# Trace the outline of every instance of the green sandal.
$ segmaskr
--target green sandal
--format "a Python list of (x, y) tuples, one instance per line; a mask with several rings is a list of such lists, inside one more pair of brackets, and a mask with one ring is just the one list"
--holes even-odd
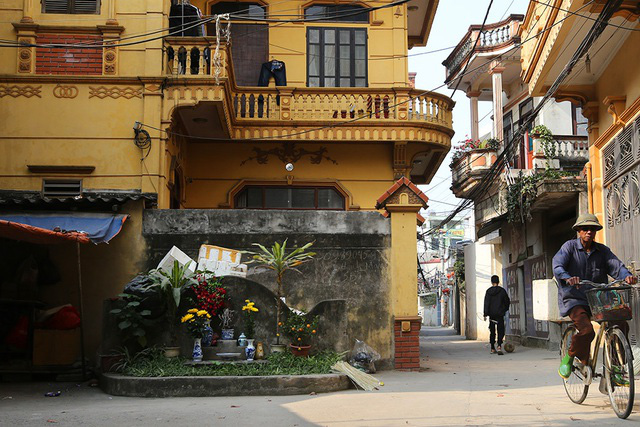
[(574, 358), (575, 357), (569, 356), (568, 354), (564, 356), (558, 369), (558, 374), (564, 379), (568, 379), (571, 374)]

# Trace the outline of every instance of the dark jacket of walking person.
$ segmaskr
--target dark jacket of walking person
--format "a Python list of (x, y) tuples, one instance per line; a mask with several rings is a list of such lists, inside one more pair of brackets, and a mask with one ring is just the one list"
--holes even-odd
[[(490, 335), (491, 353), (495, 353), (502, 354), (502, 345), (505, 333), (504, 317), (510, 306), (510, 299), (505, 289), (499, 285), (499, 278), (496, 274), (491, 277), (492, 287), (486, 290), (484, 302), (484, 318), (490, 317), (489, 327)], [(495, 346), (496, 342), (496, 328), (497, 330), (497, 351)]]

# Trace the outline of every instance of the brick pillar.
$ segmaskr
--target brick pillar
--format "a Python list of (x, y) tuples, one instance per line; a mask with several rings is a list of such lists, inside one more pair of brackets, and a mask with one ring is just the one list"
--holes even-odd
[(419, 334), (421, 326), (421, 317), (417, 316), (408, 316), (406, 317), (396, 317), (394, 321), (395, 354), (394, 352), (395, 362), (395, 369), (403, 371), (418, 371), (420, 367), (419, 340)]

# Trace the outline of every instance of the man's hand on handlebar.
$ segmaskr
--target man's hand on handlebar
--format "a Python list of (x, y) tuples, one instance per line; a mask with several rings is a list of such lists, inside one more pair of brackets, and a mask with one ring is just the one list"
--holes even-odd
[(568, 279), (566, 279), (566, 283), (571, 286), (575, 286), (579, 288), (580, 284), (580, 278), (576, 276), (575, 276)]
[(636, 284), (637, 282), (637, 278), (634, 276), (629, 276), (625, 278), (625, 282), (628, 284)]

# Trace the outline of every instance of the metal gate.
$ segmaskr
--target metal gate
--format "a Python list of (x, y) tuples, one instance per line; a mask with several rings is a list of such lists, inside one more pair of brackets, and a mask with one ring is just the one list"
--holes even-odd
[[(635, 261), (636, 268), (640, 269), (640, 116), (626, 126), (621, 133), (602, 149), (602, 153), (604, 174), (603, 179), (606, 215), (607, 244), (616, 255), (628, 266)], [(635, 300), (636, 309), (630, 337), (634, 345), (639, 345), (640, 341), (640, 309), (640, 300)]]

